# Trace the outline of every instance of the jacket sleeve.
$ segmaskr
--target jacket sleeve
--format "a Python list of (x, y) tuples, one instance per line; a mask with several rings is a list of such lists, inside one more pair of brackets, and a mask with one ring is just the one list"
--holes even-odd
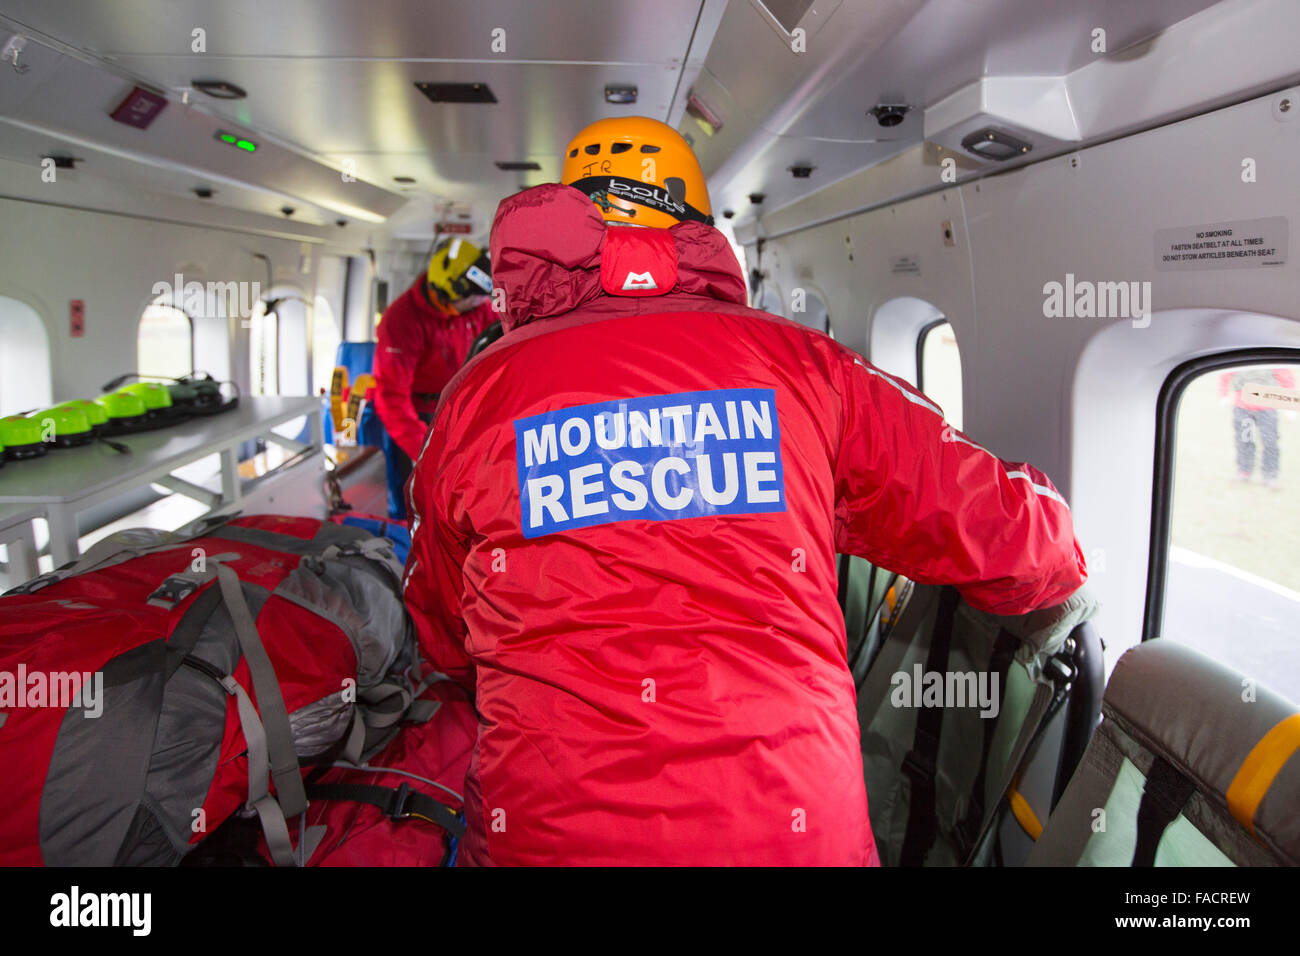
[(412, 397), (414, 377), (424, 346), (419, 334), (418, 323), (410, 320), (403, 296), (388, 307), (380, 323), (374, 365), (377, 393), (376, 410), (388, 433), (401, 449), (414, 461), (419, 455), (427, 430), (415, 410)]
[(841, 355), (843, 432), (835, 472), (836, 542), (838, 551), (855, 554), (921, 583), (955, 585), (970, 605), (995, 614), (1020, 614), (1059, 603), (1075, 592), (1086, 580), (1086, 565), (1074, 534), (1069, 507), (1044, 474), (1028, 465), (1003, 462), (945, 422), (941, 409), (914, 388), (875, 368), (845, 349)]
[(1295, 388), (1295, 375), (1291, 370), (1284, 368), (1275, 368), (1273, 372), (1274, 377), (1280, 386), (1287, 388)]
[(455, 528), (449, 511), (451, 498), (446, 492), (443, 479), (454, 469), (445, 467), (444, 458), (446, 443), (445, 415), (440, 414), (430, 434), (427, 446), (418, 459), (408, 488), (412, 543), (404, 580), (404, 599), (415, 626), (421, 653), (435, 668), (472, 690), (474, 686), (474, 668), (465, 647), (467, 632), (460, 605), (464, 584), (463, 567), (469, 551), (465, 539)]

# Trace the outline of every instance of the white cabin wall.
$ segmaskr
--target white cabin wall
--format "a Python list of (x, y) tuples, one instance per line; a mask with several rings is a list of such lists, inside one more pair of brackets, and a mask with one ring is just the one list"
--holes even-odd
[[(1046, 471), (1072, 502), (1078, 535), (1086, 553), (1105, 553), (1091, 579), (1105, 606), (1099, 623), (1114, 656), (1140, 638), (1150, 524), (1156, 393), (1166, 374), (1182, 361), (1210, 352), (1264, 345), (1300, 347), (1300, 190), (1295, 179), (1300, 145), (1300, 91), (1292, 89), (1011, 171), (767, 240), (762, 265), (786, 297), (809, 269), (829, 301), (836, 338), (865, 353), (872, 319), (881, 305), (902, 294), (930, 301), (951, 319), (962, 351), (965, 431), (1004, 458), (1029, 461)], [(1155, 268), (1154, 233), (1159, 229), (1284, 215), (1290, 221), (1290, 249), (1286, 264), (1269, 267), (1164, 272)], [(1044, 283), (1065, 280), (1067, 272), (1087, 281), (1150, 281), (1155, 316), (1149, 328), (1136, 328), (1129, 319), (1044, 318)], [(1108, 374), (1101, 346), (1126, 352), (1142, 374)], [(919, 256), (921, 275), (894, 275), (890, 258), (907, 253)], [(951, 216), (957, 246), (944, 248), (938, 223)], [(926, 166), (923, 149), (893, 162), (885, 175), (899, 176), (898, 161)], [(1242, 182), (1242, 160), (1256, 161), (1257, 182)], [(1080, 379), (1081, 365), (1092, 343), (1091, 372)], [(1218, 309), (1220, 320), (1180, 310)], [(779, 211), (785, 222), (800, 217), (798, 206)], [(846, 234), (853, 238), (854, 262), (844, 255)], [(1257, 313), (1261, 318), (1233, 320), (1227, 313)], [(1284, 95), (1292, 101), (1287, 115), (1276, 110)], [(821, 218), (815, 195), (809, 219)]]
[[(101, 385), (115, 375), (136, 369), (137, 328), (141, 313), (152, 298), (154, 283), (172, 284), (175, 273), (182, 273), (186, 281), (259, 282), (263, 296), (268, 292), (266, 266), (253, 252), (266, 254), (275, 265), (275, 285), (292, 287), (310, 301), (315, 293), (321, 247), (290, 240), (0, 198), (0, 220), (3, 224), (0, 259), (0, 294), (26, 302), (38, 312), (49, 331), (54, 401), (97, 394)], [(246, 390), (249, 381), (247, 330), (233, 317), (222, 330), (218, 324), (203, 330), (196, 321), (196, 365), (222, 377), (230, 375)], [(86, 328), (83, 338), (69, 336), (68, 303), (75, 298), (85, 300)], [(310, 255), (310, 273), (301, 273), (301, 255)]]

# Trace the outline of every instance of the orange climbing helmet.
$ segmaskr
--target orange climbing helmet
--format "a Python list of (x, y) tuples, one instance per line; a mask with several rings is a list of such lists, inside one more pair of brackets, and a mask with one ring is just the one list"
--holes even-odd
[(647, 117), (632, 116), (602, 119), (585, 127), (566, 147), (560, 180), (590, 196), (600, 207), (604, 218), (611, 222), (665, 228), (682, 221), (698, 221), (713, 225), (707, 186), (699, 163), (685, 137), (666, 124)]

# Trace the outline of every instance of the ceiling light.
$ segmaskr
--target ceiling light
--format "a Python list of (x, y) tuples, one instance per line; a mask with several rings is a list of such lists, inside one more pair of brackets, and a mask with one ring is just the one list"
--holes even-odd
[(613, 104), (631, 104), (637, 102), (638, 88), (634, 85), (620, 85), (612, 84), (605, 86), (604, 93), (605, 102)]
[(1005, 161), (1028, 152), (1033, 148), (1031, 144), (1003, 131), (987, 127), (967, 135), (961, 142), (962, 147), (980, 157), (997, 161)]

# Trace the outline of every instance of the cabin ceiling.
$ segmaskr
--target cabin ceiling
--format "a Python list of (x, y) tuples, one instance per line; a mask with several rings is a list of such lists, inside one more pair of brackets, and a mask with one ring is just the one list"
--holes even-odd
[[(763, 212), (778, 209), (865, 167), (875, 165), (924, 141), (924, 111), (958, 90), (985, 77), (1060, 77), (1098, 60), (1091, 48), (1093, 29), (1105, 29), (1107, 55), (1113, 55), (1214, 4), (1215, 0), (873, 0), (869, 3), (843, 0), (822, 23), (808, 18), (807, 52), (800, 54), (754, 9), (758, 0), (731, 2), (695, 87), (724, 120), (722, 130), (708, 137), (688, 117), (681, 129), (694, 132), (695, 147), (709, 177), (714, 210), (734, 209), (737, 223), (753, 216), (747, 196), (764, 193)], [(911, 107), (900, 125), (884, 129), (867, 111), (882, 101)], [(808, 163), (816, 168), (808, 179), (794, 179), (789, 167)]]
[[(111, 140), (111, 182), (186, 194), (207, 171), (220, 183), (214, 200), (270, 213), (300, 184), (307, 217), (327, 223), (351, 206), (369, 211), (375, 229), (397, 238), (428, 239), (435, 218), (451, 203), (471, 213), (475, 234), (484, 234), (499, 200), (522, 186), (555, 180), (564, 143), (584, 124), (603, 117), (636, 113), (668, 120), (692, 136), (710, 181), (715, 207), (749, 215), (747, 193), (766, 192), (765, 208), (774, 209), (922, 141), (924, 108), (984, 76), (1061, 76), (1092, 61), (1091, 30), (1103, 26), (1111, 52), (1132, 45), (1213, 4), (1201, 0), (768, 0), (772, 11), (807, 28), (807, 53), (796, 54), (759, 0), (479, 0), (457, 3), (422, 0), (60, 0), (0, 0), (0, 34), (20, 33), (46, 46), (45, 57), (81, 68), (20, 75), (0, 65), (0, 121), (18, 121), (0, 145), (0, 157), (34, 164), (41, 135), (77, 137), (83, 146)], [(201, 124), (177, 122), (187, 114), (245, 129), (277, 155), (275, 195), (259, 194), (253, 166), (204, 134), (200, 141), (163, 148), (163, 137), (194, 137)], [(137, 80), (168, 93), (172, 101), (153, 128), (140, 132), (109, 121), (106, 115)], [(487, 83), (500, 101), (494, 104), (434, 104), (420, 94), (415, 82)], [(191, 92), (188, 106), (179, 100), (195, 79), (222, 79), (247, 89), (248, 99), (227, 102)], [(723, 128), (710, 137), (682, 109), (692, 87), (720, 114)], [(902, 125), (883, 130), (866, 112), (879, 100), (912, 105)], [(638, 86), (636, 106), (607, 105), (602, 90), (609, 83)], [(500, 172), (495, 161), (539, 162), (539, 172)], [(816, 168), (808, 179), (794, 179), (787, 167), (805, 163)], [(205, 32), (206, 52), (192, 52), (193, 30)], [(150, 165), (130, 161), (153, 150), (164, 158)], [(340, 171), (353, 165), (359, 183), (343, 183)], [(414, 186), (399, 186), (396, 176), (414, 177)]]
[[(340, 171), (350, 160), (358, 179), (399, 194), (406, 206), (387, 223), (395, 233), (429, 237), (435, 211), (449, 201), (472, 207), (476, 230), (485, 230), (499, 200), (522, 186), (557, 179), (562, 146), (583, 124), (609, 115), (641, 113), (666, 119), (686, 65), (697, 21), (708, 4), (697, 0), (614, 3), (603, 0), (476, 0), (472, 3), (431, 3), (426, 0), (275, 0), (222, 0), (116, 0), (112, 2), (4, 0), (0, 14), (9, 31), (62, 44), (118, 76), (109, 99), (126, 94), (134, 77), (178, 97), (197, 79), (219, 78), (245, 88), (247, 99), (226, 102), (192, 92), (190, 108), (228, 121)], [(500, 102), (494, 104), (436, 104), (416, 90), (416, 82), (486, 82)], [(93, 99), (97, 113), (106, 113), (104, 89), (61, 89), (58, 102), (43, 101), (44, 110), (79, 110), (78, 97)], [(602, 98), (605, 84), (635, 84), (640, 92), (636, 106), (610, 106)], [(221, 144), (207, 144), (223, 172), (238, 177), (241, 157), (221, 156)], [(499, 171), (494, 162), (532, 160), (543, 167), (534, 173)], [(192, 30), (205, 30), (206, 52), (192, 53)], [(0, 86), (21, 83), (22, 79), (0, 73)], [(416, 180), (410, 188), (393, 182), (398, 175)], [(147, 150), (150, 130), (135, 136)]]

